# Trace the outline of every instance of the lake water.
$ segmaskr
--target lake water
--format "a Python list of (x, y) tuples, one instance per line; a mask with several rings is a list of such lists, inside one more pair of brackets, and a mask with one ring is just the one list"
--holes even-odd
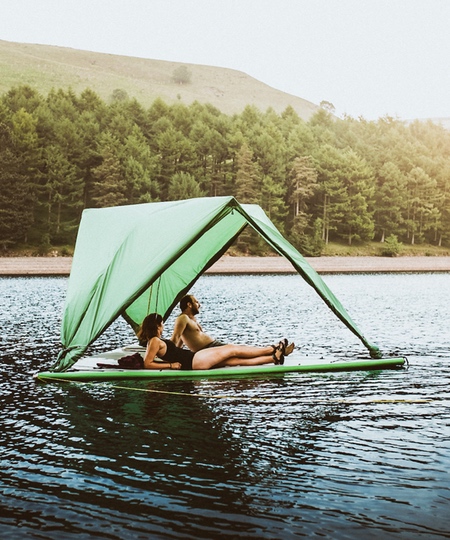
[[(450, 274), (324, 275), (325, 280), (369, 339), (378, 344), (385, 355), (407, 356), (410, 364), (407, 370), (318, 374), (295, 374), (254, 379), (85, 383), (38, 383), (31, 373), (51, 367), (59, 348), (59, 330), (67, 278), (0, 278), (1, 375), (1, 422), (0, 537), (7, 539), (212, 539), (219, 538), (286, 539), (318, 537), (336, 539), (450, 539)], [(297, 343), (296, 357), (348, 358), (369, 355), (358, 339), (331, 314), (323, 303), (298, 276), (207, 276), (202, 277), (193, 290), (202, 303), (201, 322), (216, 337), (235, 342), (268, 343), (287, 335)], [(134, 341), (125, 323), (117, 322), (102, 337), (91, 350), (103, 350)]]

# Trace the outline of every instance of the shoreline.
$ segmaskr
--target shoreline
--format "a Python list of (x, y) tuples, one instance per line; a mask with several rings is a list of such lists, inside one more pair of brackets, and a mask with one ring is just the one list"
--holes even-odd
[[(450, 257), (427, 256), (382, 257), (363, 256), (359, 257), (329, 256), (331, 257), (305, 257), (308, 263), (320, 274), (349, 273), (389, 273), (396, 272), (400, 273), (415, 272), (450, 272)], [(69, 276), (73, 257), (0, 257), (0, 277), (55, 276)], [(235, 257), (224, 255), (209, 269), (204, 273), (211, 274), (285, 274), (297, 273), (288, 260), (283, 257)]]

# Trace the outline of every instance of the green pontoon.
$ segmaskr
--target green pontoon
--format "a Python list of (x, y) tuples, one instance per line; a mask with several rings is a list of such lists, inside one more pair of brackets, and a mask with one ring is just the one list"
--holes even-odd
[[(49, 371), (36, 374), (37, 378), (43, 380), (83, 373), (80, 377), (100, 378), (100, 370), (94, 366), (85, 366), (81, 360), (86, 350), (120, 315), (136, 330), (148, 312), (158, 312), (166, 320), (182, 296), (187, 293), (200, 276), (222, 256), (245, 228), (249, 226), (259, 233), (278, 254), (289, 260), (300, 276), (311, 286), (334, 313), (364, 344), (373, 360), (360, 360), (352, 365), (345, 363), (349, 369), (378, 369), (401, 366), (406, 361), (402, 358), (383, 359), (379, 348), (365, 338), (344, 308), (322, 279), (295, 248), (285, 239), (258, 205), (240, 204), (232, 197), (213, 197), (85, 210), (80, 224), (69, 282), (61, 329), (62, 349), (54, 365)], [(257, 366), (250, 368), (237, 368), (239, 374), (247, 374), (298, 371), (300, 366)], [(132, 371), (115, 370), (115, 378), (162, 376), (152, 370)], [(231, 375), (230, 367), (222, 370), (211, 370), (211, 376)], [(114, 377), (114, 370), (101, 370), (105, 378)]]

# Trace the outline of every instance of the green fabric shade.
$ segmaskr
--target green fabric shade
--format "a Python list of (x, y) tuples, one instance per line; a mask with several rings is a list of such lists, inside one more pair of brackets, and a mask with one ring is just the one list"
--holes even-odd
[(294, 247), (283, 237), (258, 205), (239, 204), (233, 197), (214, 197), (85, 210), (80, 224), (69, 282), (61, 330), (61, 340), (63, 347), (52, 370), (64, 371), (70, 368), (83, 354), (88, 346), (98, 338), (120, 314), (136, 329), (149, 312), (158, 312), (166, 319), (179, 300), (208, 267), (218, 260), (245, 227), (250, 225), (281, 255), (287, 258), (299, 273), (317, 292), (335, 314), (368, 348), (372, 357), (380, 358), (379, 349), (366, 340), (343, 307), (321, 278)]

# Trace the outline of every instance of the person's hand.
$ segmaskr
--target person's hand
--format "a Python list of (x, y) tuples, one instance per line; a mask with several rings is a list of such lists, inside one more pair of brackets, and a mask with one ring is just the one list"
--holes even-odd
[(182, 366), (180, 362), (174, 362), (170, 364), (170, 369), (175, 370), (173, 369), (177, 370), (180, 370)]

